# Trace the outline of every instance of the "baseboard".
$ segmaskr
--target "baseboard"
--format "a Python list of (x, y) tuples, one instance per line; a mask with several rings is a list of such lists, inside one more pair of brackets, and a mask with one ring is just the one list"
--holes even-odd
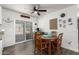
[(11, 45), (3, 47), (3, 49), (9, 47), (16, 45), (14, 44)]
[(78, 51), (75, 51), (64, 47), (60, 47), (71, 51), (78, 53)]
[(15, 43), (15, 44), (24, 43), (22, 42), (27, 42), (32, 40), (34, 39), (28, 39), (30, 40), (26, 40), (19, 42)]
[[(18, 44), (25, 42), (32, 41), (34, 39), (28, 39), (30, 40), (26, 40), (21, 42), (16, 43), (6, 47), (2, 47), (5, 48), (10, 47), (15, 45)], [(2, 50), (3, 50), (3, 49), (2, 48)]]

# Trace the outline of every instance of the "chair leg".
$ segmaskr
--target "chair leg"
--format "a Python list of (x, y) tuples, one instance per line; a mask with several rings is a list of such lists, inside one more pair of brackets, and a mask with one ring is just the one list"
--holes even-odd
[(34, 53), (37, 54), (38, 52), (36, 48), (35, 47)]
[(43, 52), (41, 48), (40, 54), (42, 55), (42, 51)]
[(59, 47), (57, 47), (57, 54), (59, 55), (61, 52), (61, 48)]
[(40, 53), (39, 49), (37, 47), (34, 52), (35, 54), (39, 55)]

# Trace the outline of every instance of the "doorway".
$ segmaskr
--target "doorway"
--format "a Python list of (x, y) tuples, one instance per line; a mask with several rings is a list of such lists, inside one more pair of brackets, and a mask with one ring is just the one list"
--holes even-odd
[(16, 20), (16, 33), (15, 31), (16, 35), (16, 41), (15, 39), (16, 43), (28, 41), (26, 40), (32, 40), (33, 36), (32, 38), (32, 22), (24, 21)]

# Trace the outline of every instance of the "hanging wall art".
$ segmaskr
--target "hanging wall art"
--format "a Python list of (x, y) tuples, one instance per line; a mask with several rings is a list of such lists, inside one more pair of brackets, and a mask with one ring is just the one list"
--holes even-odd
[(68, 20), (68, 24), (70, 25), (74, 24), (72, 22), (72, 19), (70, 17)]
[(59, 16), (61, 17), (65, 17), (65, 13), (63, 13)]

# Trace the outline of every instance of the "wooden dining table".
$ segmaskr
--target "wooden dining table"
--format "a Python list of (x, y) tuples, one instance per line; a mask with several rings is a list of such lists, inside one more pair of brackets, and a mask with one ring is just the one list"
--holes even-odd
[(57, 36), (50, 38), (46, 38), (42, 37), (42, 41), (46, 42), (47, 44), (48, 42), (48, 54), (51, 55), (52, 49), (51, 43), (55, 42), (57, 40)]

